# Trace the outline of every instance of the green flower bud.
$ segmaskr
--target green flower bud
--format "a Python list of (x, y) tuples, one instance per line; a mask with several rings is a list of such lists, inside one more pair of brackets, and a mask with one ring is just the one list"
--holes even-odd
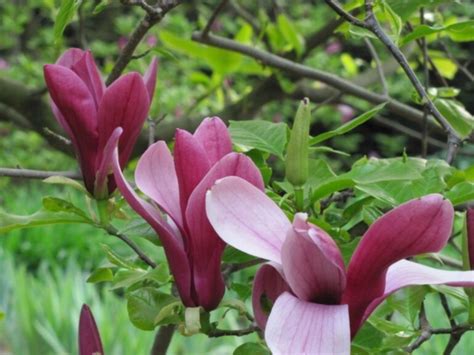
[(310, 103), (308, 98), (304, 98), (301, 102), (298, 108), (293, 125), (287, 149), (287, 153), (285, 162), (286, 168), (286, 177), (291, 184), (296, 187), (300, 187), (307, 181), (308, 175), (309, 135), (311, 113), (310, 108)]

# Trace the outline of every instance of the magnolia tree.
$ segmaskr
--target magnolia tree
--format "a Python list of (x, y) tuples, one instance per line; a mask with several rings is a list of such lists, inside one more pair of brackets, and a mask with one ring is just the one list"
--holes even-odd
[[(230, 73), (239, 71), (258, 74), (263, 82), (252, 91), (249, 99), (262, 106), (269, 91), (281, 91), (300, 100), (291, 125), (259, 119), (250, 120), (224, 115), (189, 121), (177, 120), (165, 127), (149, 119), (147, 132), (143, 129), (154, 100), (161, 100), (155, 92), (159, 62), (147, 51), (142, 55), (133, 54), (148, 32), (171, 11), (180, 12), (179, 1), (121, 1), (123, 5), (136, 6), (144, 17), (126, 41), (105, 82), (90, 49), (69, 48), (52, 64), (43, 65), (50, 111), (62, 128), (62, 133), (48, 133), (56, 143), (71, 146), (81, 173), (1, 168), (1, 175), (28, 178), (46, 178), (47, 183), (62, 184), (79, 191), (86, 201), (86, 210), (63, 196), (44, 197), (42, 210), (29, 216), (0, 213), (0, 233), (47, 224), (67, 223), (86, 224), (118, 238), (131, 249), (128, 256), (104, 246), (107, 263), (93, 271), (87, 281), (119, 289), (132, 325), (144, 331), (157, 330), (151, 354), (165, 354), (175, 332), (184, 336), (245, 337), (235, 345), (234, 354), (330, 354), (412, 352), (441, 335), (448, 336), (444, 351), (448, 355), (474, 328), (474, 219), (474, 209), (468, 209), (474, 194), (473, 166), (462, 169), (453, 164), (471, 138), (474, 120), (455, 97), (456, 89), (430, 86), (428, 75), (434, 72), (444, 78), (427, 48), (443, 35), (458, 43), (474, 40), (473, 21), (438, 23), (442, 16), (427, 22), (443, 1), (325, 1), (324, 8), (333, 19), (306, 40), (275, 1), (276, 17), (265, 15), (264, 7), (256, 18), (237, 2), (224, 0), (214, 6), (208, 20), (191, 38), (163, 35), (157, 53), (171, 55), (163, 47), (205, 59), (212, 72), (211, 87), (218, 87)], [(364, 157), (334, 172), (327, 154), (346, 154), (322, 143), (346, 134), (374, 117), (396, 129), (404, 126), (379, 116), (383, 113), (422, 123), (420, 131), (402, 127), (402, 133), (422, 138), (421, 157), (406, 154), (393, 158)], [(383, 93), (376, 93), (360, 84), (326, 72), (316, 61), (305, 62), (312, 50), (327, 40), (335, 31), (365, 42), (374, 62), (375, 79), (380, 81)], [(101, 340), (101, 329), (115, 326), (104, 320), (97, 325), (90, 308), (86, 305), (77, 313), (79, 354), (84, 355), (108, 353)], [(318, 131), (313, 118), (318, 107), (336, 104), (343, 116), (341, 125), (334, 130)], [(411, 105), (390, 96), (390, 82), (384, 76), (399, 69), (414, 91)], [(217, 36), (219, 17), (232, 10), (245, 24), (233, 39)], [(56, 20), (59, 38), (76, 11), (83, 17), (82, 2), (63, 1)], [(436, 294), (439, 299), (438, 313), (445, 312), (451, 326), (439, 329), (430, 324), (426, 299)], [(445, 160), (427, 155), (427, 143), (435, 141), (430, 132), (446, 139), (439, 149)], [(370, 109), (355, 118), (352, 102), (340, 100), (348, 95), (370, 103)], [(133, 71), (123, 74), (132, 59), (148, 61), (149, 67), (143, 75)], [(123, 175), (129, 161), (137, 156), (134, 180)], [(425, 81), (419, 79), (412, 62), (419, 58)], [(385, 63), (380, 62), (379, 54), (385, 47), (389, 54)], [(101, 1), (93, 10), (104, 11), (110, 1)], [(338, 53), (336, 41), (325, 52)], [(356, 65), (346, 57), (340, 56), (347, 66)], [(466, 66), (457, 63), (467, 76), (471, 75)], [(469, 350), (459, 345), (460, 354)], [(164, 139), (155, 142), (155, 133)]]

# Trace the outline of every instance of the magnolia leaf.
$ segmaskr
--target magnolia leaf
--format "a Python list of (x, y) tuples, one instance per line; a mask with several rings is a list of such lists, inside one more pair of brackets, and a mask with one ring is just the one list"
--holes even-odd
[(457, 184), (449, 191), (445, 193), (445, 197), (451, 201), (453, 205), (458, 205), (474, 200), (474, 183), (465, 181)]
[(107, 267), (102, 267), (95, 269), (89, 276), (86, 281), (86, 282), (91, 283), (97, 283), (111, 281), (113, 280), (114, 276), (111, 268)]
[(251, 354), (254, 355), (271, 355), (270, 351), (265, 347), (262, 344), (253, 342), (249, 342), (240, 345), (234, 350), (233, 355), (247, 355)]
[(383, 109), (386, 104), (386, 102), (377, 106), (357, 117), (346, 123), (334, 130), (323, 133), (310, 139), (309, 145), (313, 145), (318, 144), (336, 136), (344, 134), (352, 130), (372, 118)]
[(84, 185), (75, 180), (62, 176), (51, 176), (43, 180), (43, 182), (51, 184), (55, 184), (71, 186), (81, 192), (89, 195), (89, 192), (85, 189)]
[(462, 104), (455, 100), (441, 99), (436, 99), (434, 102), (437, 108), (450, 124), (462, 138), (467, 138), (471, 133), (474, 127), (474, 117), (464, 108)]
[[(151, 287), (143, 287), (127, 296), (127, 308), (130, 320), (138, 328), (144, 330), (153, 330), (158, 323), (157, 317), (163, 308), (172, 304), (176, 304), (177, 300), (176, 298), (168, 294), (163, 293)], [(169, 313), (159, 321), (162, 321), (172, 313)]]
[(119, 269), (115, 274), (112, 281), (114, 285), (109, 289), (114, 290), (122, 288), (127, 288), (132, 286), (144, 280), (146, 274), (144, 270), (137, 269), (133, 270), (127, 269)]
[(45, 209), (42, 209), (33, 214), (24, 216), (22, 215), (18, 215), (10, 214), (0, 211), (0, 234), (8, 232), (17, 229), (27, 228), (46, 225), (65, 223), (90, 223), (90, 221), (74, 213), (64, 212), (53, 212)]
[(252, 149), (256, 149), (262, 151), (273, 154), (282, 159), (283, 159), (283, 154), (287, 141), (287, 132), (288, 128), (285, 123), (274, 123), (266, 121), (256, 120), (250, 121), (230, 121), (229, 130), (234, 144), (243, 151), (248, 151)]
[(45, 210), (53, 212), (66, 212), (78, 215), (86, 220), (91, 223), (94, 222), (89, 218), (85, 212), (70, 202), (56, 197), (48, 196), (43, 198), (42, 203)]
[(65, 28), (69, 23), (72, 19), (77, 9), (82, 2), (82, 0), (62, 0), (60, 6), (59, 11), (56, 17), (53, 30), (55, 42), (58, 43), (61, 38)]
[(102, 244), (102, 249), (105, 251), (108, 261), (113, 264), (122, 268), (133, 270), (137, 270), (138, 268), (130, 262), (128, 261), (124, 258), (111, 249), (108, 245), (104, 244)]

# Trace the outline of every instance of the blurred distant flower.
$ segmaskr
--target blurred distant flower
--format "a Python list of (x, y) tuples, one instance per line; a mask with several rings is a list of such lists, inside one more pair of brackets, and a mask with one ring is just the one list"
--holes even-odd
[(328, 54), (334, 54), (338, 53), (342, 50), (342, 46), (341, 42), (337, 41), (332, 41), (334, 42), (331, 42), (326, 46), (325, 51)]
[(123, 49), (126, 45), (128, 41), (128, 37), (124, 36), (122, 36), (118, 39), (117, 43), (120, 50), (124, 50)]
[(157, 37), (153, 35), (148, 35), (145, 41), (145, 42), (148, 46), (152, 47), (156, 46), (157, 42)]
[(5, 70), (9, 68), (10, 66), (9, 64), (5, 59), (1, 58), (0, 59), (0, 70)]
[(341, 113), (341, 119), (342, 123), (346, 123), (350, 121), (355, 115), (355, 111), (351, 106), (344, 104), (339, 104), (336, 106), (337, 110)]
[(45, 65), (44, 70), (45, 81), (52, 99), (51, 105), (53, 113), (72, 141), (81, 169), (87, 190), (98, 199), (107, 198), (116, 188), (113, 177), (103, 165), (102, 160), (107, 141), (115, 128), (119, 127), (123, 128), (122, 140), (119, 148), (120, 154), (120, 163), (122, 167), (127, 163), (131, 153), (148, 113), (156, 84), (157, 60), (153, 59), (149, 69), (143, 77), (135, 71), (122, 76), (107, 88), (100, 76), (98, 69), (90, 52), (74, 48), (67, 50), (54, 65)]

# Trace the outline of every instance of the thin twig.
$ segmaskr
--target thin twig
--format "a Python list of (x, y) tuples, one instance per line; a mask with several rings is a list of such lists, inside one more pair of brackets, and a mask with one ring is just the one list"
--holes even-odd
[(387, 97), (389, 96), (389, 92), (387, 83), (383, 69), (383, 67), (379, 57), (372, 43), (369, 38), (364, 38), (365, 43), (369, 50), (374, 61), (376, 65), (377, 72), (381, 83), (382, 85), (382, 94)]
[(219, 4), (214, 10), (210, 18), (202, 32), (202, 34), (205, 38), (209, 33), (214, 23), (220, 13), (226, 6), (228, 2), (228, 0), (222, 0)]
[(109, 234), (115, 236), (124, 242), (137, 254), (140, 259), (148, 265), (153, 268), (156, 268), (157, 264), (154, 262), (142, 251), (138, 245), (125, 235), (119, 232), (114, 226), (110, 225), (100, 225), (99, 227), (103, 229)]
[(117, 79), (128, 64), (132, 59), (135, 50), (146, 34), (153, 26), (160, 22), (167, 13), (175, 7), (179, 5), (180, 1), (178, 0), (161, 0), (158, 6), (154, 7), (141, 0), (122, 0), (122, 3), (126, 5), (137, 5), (143, 8), (147, 13), (137, 26), (130, 36), (130, 38), (122, 50), (109, 75), (105, 83), (109, 85)]
[[(406, 352), (411, 353), (415, 350), (419, 348), (423, 343), (430, 339), (432, 335), (445, 334), (455, 335), (460, 338), (462, 335), (468, 331), (474, 331), (474, 325), (466, 324), (464, 325), (459, 325), (452, 328), (446, 328), (432, 329), (429, 325), (424, 329), (422, 331), (419, 337), (410, 345), (404, 349)], [(447, 348), (444, 354), (448, 354), (446, 352)]]
[(208, 337), (215, 338), (213, 337), (232, 336), (242, 336), (250, 334), (259, 331), (259, 327), (255, 326), (250, 326), (249, 328), (238, 330), (225, 330), (217, 329), (213, 330), (208, 333), (207, 332)]
[(440, 40), (439, 43), (449, 59), (453, 61), (461, 72), (471, 81), (474, 81), (474, 75), (464, 66), (463, 66), (451, 52), (448, 47), (443, 41), (444, 40)]
[(42, 129), (43, 130), (45, 134), (58, 141), (65, 145), (71, 145), (72, 143), (70, 140), (63, 136), (57, 133), (46, 127)]
[(238, 263), (228, 264), (223, 267), (223, 271), (222, 271), (225, 276), (229, 275), (233, 273), (249, 267), (251, 267), (260, 264), (266, 260), (258, 258), (257, 259), (253, 259), (249, 261)]
[(325, 1), (337, 13), (351, 23), (355, 25), (370, 31), (383, 43), (400, 65), (405, 72), (415, 89), (422, 99), (435, 119), (444, 129), (448, 136), (448, 151), (446, 161), (451, 165), (462, 143), (462, 140), (447, 120), (436, 107), (424, 88), (422, 84), (410, 66), (407, 59), (402, 52), (389, 36), (385, 32), (375, 16), (373, 9), (374, 5), (374, 0), (366, 0), (365, 3), (366, 16), (364, 21), (359, 20), (348, 13), (334, 1), (330, 0)]
[(82, 176), (80, 173), (73, 171), (47, 171), (27, 169), (15, 168), (0, 168), (0, 176), (20, 178), (35, 179), (45, 179), (54, 176), (60, 176), (65, 177), (76, 180), (82, 180)]

